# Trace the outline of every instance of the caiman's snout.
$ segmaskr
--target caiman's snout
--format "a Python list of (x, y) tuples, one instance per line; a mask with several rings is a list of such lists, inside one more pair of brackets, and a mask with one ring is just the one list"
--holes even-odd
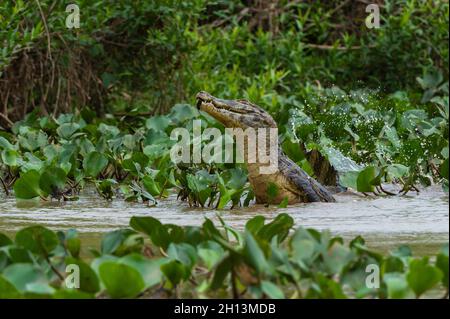
[(199, 110), (201, 105), (203, 103), (211, 103), (214, 98), (212, 95), (207, 92), (203, 91), (200, 91), (196, 96), (197, 103), (196, 105)]

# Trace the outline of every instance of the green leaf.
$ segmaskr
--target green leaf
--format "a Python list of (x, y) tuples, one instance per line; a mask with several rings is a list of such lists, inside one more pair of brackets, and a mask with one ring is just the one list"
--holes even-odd
[(376, 177), (377, 175), (377, 171), (376, 167), (372, 166), (368, 166), (358, 174), (357, 181), (357, 190), (360, 192), (373, 192), (374, 190), (374, 186), (372, 183)]
[(162, 226), (161, 222), (158, 220), (154, 218), (149, 216), (141, 217), (133, 216), (130, 220), (130, 227), (137, 231), (142, 232), (150, 236), (160, 227)]
[(1, 275), (0, 276), (0, 299), (15, 299), (20, 298), (20, 294), (18, 290), (16, 289), (14, 285), (7, 280)]
[(12, 150), (16, 148), (5, 138), (1, 136), (0, 137), (0, 148), (4, 149), (5, 150)]
[(94, 151), (90, 153), (84, 158), (83, 163), (83, 167), (85, 171), (86, 176), (95, 177), (93, 178), (97, 177), (100, 172), (107, 166), (108, 162), (108, 160), (105, 155), (102, 154), (96, 151)]
[(36, 254), (41, 254), (47, 257), (53, 249), (55, 249), (59, 242), (57, 235), (52, 231), (42, 226), (36, 225), (38, 226), (32, 226), (22, 229), (16, 234), (15, 241), (17, 245), (25, 248)]
[(108, 294), (113, 298), (135, 298), (145, 287), (145, 283), (141, 275), (137, 269), (133, 267), (113, 261), (106, 261), (99, 266), (99, 274), (102, 281), (106, 288)]
[(157, 183), (152, 177), (147, 175), (142, 180), (145, 190), (151, 194), (152, 196), (156, 196), (160, 194), (161, 191)]
[(165, 129), (169, 126), (171, 122), (170, 118), (164, 115), (159, 115), (161, 116), (154, 116), (148, 119), (147, 118), (146, 125), (145, 123), (147, 129), (151, 129), (155, 131), (165, 131)]
[(198, 252), (197, 250), (198, 255), (202, 260), (205, 264), (208, 269), (212, 269), (221, 259), (224, 253), (223, 249), (219, 246), (214, 249), (210, 248), (198, 248)]
[(14, 192), (16, 197), (22, 199), (31, 199), (42, 195), (42, 192), (39, 186), (40, 176), (39, 172), (35, 170), (30, 170), (25, 173), (23, 173), (19, 179), (15, 182), (14, 187)]
[(180, 262), (176, 260), (173, 260), (169, 262), (164, 264), (160, 267), (162, 272), (172, 285), (174, 286), (178, 284), (184, 279), (187, 277), (186, 274), (186, 267)]
[(393, 164), (388, 166), (387, 167), (387, 172), (391, 177), (396, 178), (401, 178), (405, 176), (409, 172), (409, 168), (403, 165), (399, 164)]
[(443, 273), (436, 267), (428, 263), (428, 257), (423, 257), (425, 258), (419, 259), (411, 260), (409, 264), (409, 270), (406, 276), (409, 285), (416, 295), (416, 297), (420, 297), (423, 293), (429, 290), (439, 283), (443, 277)]
[(39, 186), (42, 191), (47, 195), (53, 194), (54, 192), (58, 192), (64, 189), (66, 181), (66, 172), (62, 169), (58, 167), (47, 167), (41, 174), (39, 181)]
[(101, 250), (102, 254), (113, 254), (119, 256), (121, 256), (131, 252), (139, 251), (142, 247), (143, 239), (140, 235), (129, 229), (121, 229), (107, 233), (103, 236), (101, 244)]
[(323, 254), (324, 263), (326, 267), (330, 274), (339, 274), (346, 265), (353, 259), (354, 255), (349, 249), (344, 246), (340, 244), (335, 243), (328, 251), (327, 253)]
[(384, 274), (383, 280), (386, 284), (388, 297), (392, 299), (400, 299), (407, 298), (411, 297), (412, 293), (404, 274), (394, 273)]
[(225, 257), (217, 264), (209, 287), (210, 287), (211, 290), (215, 290), (220, 288), (227, 284), (225, 282), (228, 275), (231, 271), (233, 267), (233, 260), (231, 256), (227, 255), (225, 255)]
[(272, 270), (263, 252), (257, 242), (254, 238), (249, 232), (245, 232), (244, 236), (245, 242), (245, 253), (247, 257), (250, 264), (256, 269), (259, 274), (268, 274), (272, 272)]
[(32, 292), (35, 288), (31, 285), (37, 283), (43, 284), (47, 284), (48, 282), (40, 269), (34, 265), (26, 263), (17, 263), (9, 266), (3, 270), (3, 277), (9, 282), (14, 285), (16, 289), (22, 292)]
[(245, 229), (253, 234), (255, 234), (264, 226), (265, 218), (264, 216), (260, 215), (259, 215), (250, 219), (246, 222)]
[(77, 123), (65, 123), (58, 127), (56, 131), (59, 136), (64, 139), (69, 140), (74, 133), (80, 128), (80, 125)]
[(356, 171), (351, 171), (349, 172), (343, 173), (343, 174), (339, 176), (339, 184), (344, 187), (352, 188), (352, 189), (356, 190), (358, 186), (357, 187), (357, 182), (358, 176), (360, 172)]
[(276, 285), (269, 281), (267, 281), (263, 280), (261, 283), (261, 288), (262, 290), (269, 298), (274, 299), (284, 299), (285, 297), (283, 291)]
[(81, 260), (71, 257), (67, 257), (65, 261), (67, 266), (72, 264), (79, 266), (79, 271), (80, 289), (85, 292), (91, 293), (95, 293), (99, 291), (100, 287), (99, 280), (96, 274), (92, 268), (88, 264)]
[(0, 233), (0, 247), (7, 246), (12, 244), (12, 241), (9, 237), (2, 233)]
[(12, 167), (18, 166), (19, 153), (15, 150), (13, 149), (6, 149), (1, 152), (1, 158), (4, 164), (5, 164)]
[(196, 251), (194, 247), (188, 244), (184, 243), (174, 244), (176, 243), (171, 243), (168, 248), (167, 253), (169, 257), (175, 260), (179, 261), (189, 268), (192, 268), (195, 264), (197, 260), (197, 255)]
[(288, 197), (285, 197), (280, 203), (278, 206), (278, 208), (286, 208), (288, 205)]
[(288, 234), (290, 230), (294, 225), (294, 221), (292, 217), (285, 213), (281, 213), (274, 220), (267, 224), (261, 227), (257, 234), (258, 237), (267, 241), (270, 242), (274, 236), (278, 236), (278, 241), (281, 242)]
[(162, 273), (160, 269), (161, 265), (166, 261), (164, 258), (155, 258), (150, 260), (139, 254), (135, 253), (120, 258), (118, 262), (132, 267), (138, 271), (142, 277), (144, 281), (146, 289), (156, 285), (160, 283), (162, 279)]

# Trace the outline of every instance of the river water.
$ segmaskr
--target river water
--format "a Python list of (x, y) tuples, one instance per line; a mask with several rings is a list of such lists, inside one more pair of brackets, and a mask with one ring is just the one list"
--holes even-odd
[(389, 251), (402, 244), (407, 244), (412, 248), (415, 255), (435, 254), (445, 242), (449, 242), (449, 197), (438, 185), (422, 190), (419, 194), (410, 193), (406, 196), (376, 197), (365, 197), (349, 193), (336, 194), (337, 203), (314, 203), (293, 205), (283, 209), (258, 205), (253, 205), (248, 208), (218, 211), (209, 209), (190, 208), (187, 203), (178, 201), (175, 195), (160, 201), (156, 207), (150, 207), (137, 203), (127, 203), (119, 199), (108, 203), (91, 190), (85, 191), (78, 201), (70, 202), (17, 201), (13, 198), (0, 198), (0, 232), (12, 235), (19, 229), (30, 225), (39, 224), (57, 230), (78, 229), (85, 246), (98, 247), (102, 233), (127, 226), (131, 216), (152, 216), (159, 219), (164, 223), (171, 223), (181, 225), (200, 225), (206, 216), (216, 221), (218, 213), (232, 227), (242, 228), (248, 219), (258, 214), (264, 215), (268, 220), (273, 219), (278, 213), (288, 213), (293, 217), (297, 226), (311, 227), (321, 230), (329, 230), (335, 235), (341, 236), (347, 241), (358, 235), (362, 235), (366, 240), (368, 246), (383, 252)]

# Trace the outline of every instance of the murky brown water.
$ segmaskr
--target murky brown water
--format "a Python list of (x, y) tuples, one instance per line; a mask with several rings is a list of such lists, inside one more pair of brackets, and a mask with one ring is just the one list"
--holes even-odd
[(381, 251), (390, 250), (402, 244), (409, 244), (416, 255), (434, 254), (443, 244), (449, 241), (449, 196), (438, 186), (423, 190), (419, 195), (414, 193), (401, 197), (384, 197), (366, 198), (352, 194), (336, 194), (337, 203), (315, 203), (294, 205), (284, 209), (273, 207), (268, 208), (258, 205), (243, 209), (217, 211), (207, 209), (189, 208), (186, 202), (177, 201), (175, 195), (159, 202), (155, 208), (135, 203), (127, 203), (122, 200), (108, 202), (101, 199), (95, 192), (87, 191), (82, 195), (79, 201), (67, 202), (17, 201), (13, 198), (0, 198), (0, 231), (11, 235), (19, 229), (34, 224), (40, 224), (55, 230), (78, 229), (86, 245), (98, 247), (98, 240), (104, 232), (127, 226), (131, 216), (152, 216), (164, 222), (182, 225), (201, 225), (205, 216), (217, 221), (216, 214), (219, 213), (226, 222), (237, 228), (242, 228), (248, 219), (260, 213), (270, 219), (283, 212), (289, 213), (298, 225), (324, 230), (328, 229), (334, 234), (349, 239), (361, 234), (367, 241), (368, 245)]

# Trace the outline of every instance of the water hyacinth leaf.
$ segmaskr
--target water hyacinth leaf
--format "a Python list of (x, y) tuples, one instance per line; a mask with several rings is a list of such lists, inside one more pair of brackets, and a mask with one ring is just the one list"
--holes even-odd
[(206, 236), (212, 239), (218, 239), (216, 238), (224, 239), (224, 238), (220, 232), (209, 218), (205, 218), (205, 221), (202, 226), (204, 232)]
[(442, 279), (441, 281), (444, 287), (449, 288), (449, 259), (448, 254), (446, 257), (444, 254), (440, 254), (437, 256), (436, 265), (438, 269), (440, 269), (443, 275), (442, 274)]
[(308, 296), (307, 294), (307, 298), (311, 298), (334, 299), (345, 299), (348, 297), (344, 293), (341, 286), (333, 280), (320, 273), (316, 276), (315, 280), (317, 284), (313, 285), (313, 289), (310, 289), (309, 293), (312, 295)]
[(18, 165), (19, 158), (19, 154), (16, 150), (12, 149), (6, 149), (1, 152), (1, 158), (4, 164), (5, 164), (11, 167), (14, 167)]
[(262, 250), (253, 236), (248, 232), (244, 233), (245, 247), (244, 246), (246, 256), (250, 264), (256, 269), (259, 274), (271, 274), (272, 270)]
[[(100, 284), (97, 275), (91, 267), (86, 263), (80, 259), (75, 258), (71, 257), (67, 257), (65, 261), (67, 266), (66, 265), (66, 269), (69, 270), (68, 266), (76, 266), (74, 273), (67, 272), (69, 274), (74, 275), (79, 275), (79, 289), (85, 292), (92, 293), (97, 293), (100, 289)], [(66, 278), (67, 281), (71, 278)]]
[(294, 221), (292, 217), (285, 213), (281, 213), (274, 220), (267, 224), (261, 227), (257, 233), (258, 237), (267, 241), (270, 242), (274, 236), (278, 236), (278, 241), (281, 242), (288, 235), (289, 231), (294, 225)]
[(161, 115), (159, 116), (155, 116), (148, 119), (146, 121), (145, 125), (147, 129), (151, 129), (155, 131), (165, 131), (165, 130), (171, 123), (171, 119), (167, 116)]
[(102, 254), (111, 254), (120, 255), (125, 254), (132, 251), (138, 250), (142, 244), (142, 238), (137, 234), (133, 231), (129, 229), (120, 229), (108, 233), (103, 236), (101, 244), (101, 250)]
[(2, 136), (0, 136), (0, 148), (2, 148), (4, 150), (12, 150), (16, 148), (7, 140), (7, 139)]
[(354, 255), (349, 249), (344, 246), (340, 244), (334, 244), (323, 257), (326, 268), (330, 274), (339, 274), (346, 265), (353, 259)]
[(394, 147), (398, 148), (401, 146), (401, 142), (396, 130), (395, 127), (388, 126), (386, 125), (384, 131), (387, 139), (391, 142)]
[(399, 299), (408, 298), (412, 297), (413, 293), (409, 287), (406, 279), (404, 274), (392, 273), (383, 275), (383, 280), (387, 287), (387, 293), (389, 298), (395, 299)]
[(333, 147), (329, 146), (318, 147), (319, 152), (327, 158), (330, 164), (339, 174), (343, 174), (343, 173), (360, 171), (363, 167), (348, 157), (343, 155), (341, 151)]
[(147, 175), (142, 180), (145, 190), (153, 196), (156, 196), (160, 194), (161, 192), (161, 191), (158, 184), (151, 176)]
[(291, 244), (293, 248), (293, 258), (299, 263), (310, 263), (315, 255), (315, 245), (314, 241), (307, 239), (301, 239), (299, 238), (292, 241)]
[(35, 283), (47, 284), (48, 282), (41, 270), (37, 266), (30, 264), (16, 263), (9, 266), (3, 270), (2, 276), (9, 282), (14, 285), (16, 289), (22, 292), (32, 291), (32, 284)]
[(175, 260), (177, 260), (189, 268), (193, 267), (197, 260), (197, 255), (196, 251), (194, 247), (188, 244), (184, 243), (174, 244), (176, 243), (171, 243), (168, 248), (167, 253), (169, 257)]
[(81, 248), (81, 242), (79, 238), (75, 237), (73, 238), (68, 238), (65, 243), (67, 250), (70, 252), (71, 256), (78, 258)]
[(425, 292), (432, 288), (440, 282), (443, 277), (443, 273), (436, 267), (430, 264), (429, 264), (427, 256), (423, 258), (415, 260), (411, 260), (409, 264), (409, 270), (406, 276), (408, 284), (414, 292), (417, 298), (419, 297)]
[(15, 299), (20, 298), (20, 293), (12, 283), (11, 283), (7, 280), (1, 275), (0, 276), (0, 299)]
[(171, 243), (177, 243), (181, 242), (184, 236), (184, 229), (179, 226), (171, 224), (166, 224), (157, 228), (156, 231), (151, 234), (151, 239), (153, 243), (157, 246), (161, 247), (166, 250)]
[(13, 243), (11, 239), (6, 235), (2, 233), (0, 233), (0, 247), (11, 245)]
[(52, 167), (48, 167), (41, 173), (39, 181), (39, 187), (45, 194), (49, 195), (54, 193), (59, 192), (64, 189), (66, 182), (66, 172), (62, 169), (58, 167)]
[(216, 266), (215, 269), (209, 288), (212, 290), (215, 290), (220, 288), (225, 285), (226, 285), (226, 281), (225, 283), (227, 277), (230, 273), (233, 267), (233, 261), (232, 257), (227, 254), (222, 258)]
[(436, 88), (443, 80), (443, 76), (441, 72), (438, 70), (429, 70), (431, 71), (427, 71), (423, 77), (417, 77), (416, 79), (417, 81), (424, 90), (432, 88)]
[(219, 246), (220, 249), (200, 248), (198, 248), (198, 252), (197, 250), (198, 255), (205, 264), (208, 269), (212, 269), (221, 259), (223, 255), (223, 249)]
[(244, 187), (247, 181), (247, 177), (245, 173), (242, 169), (238, 168), (234, 169), (230, 169), (229, 172), (230, 176), (226, 184), (228, 188), (236, 189), (240, 189)]
[(283, 291), (276, 285), (273, 283), (269, 281), (263, 280), (261, 283), (261, 288), (262, 290), (269, 298), (274, 299), (285, 299)]
[(385, 259), (385, 260), (382, 267), (383, 267), (383, 272), (387, 273), (391, 273), (396, 272), (400, 273), (404, 272), (405, 266), (405, 265), (401, 258), (394, 256), (390, 256)]
[(288, 197), (285, 197), (280, 203), (278, 206), (278, 208), (287, 208), (289, 202)]
[(10, 247), (8, 251), (9, 255), (10, 258), (13, 263), (31, 263), (34, 261), (33, 260), (31, 256), (31, 252), (25, 249), (25, 248), (18, 247), (12, 246), (14, 247)]
[(377, 176), (377, 168), (373, 166), (368, 166), (358, 174), (357, 181), (357, 190), (360, 192), (372, 192), (375, 190), (373, 182)]
[(264, 226), (265, 218), (264, 216), (260, 215), (259, 215), (250, 219), (246, 222), (245, 229), (253, 234), (255, 234)]
[(400, 246), (390, 254), (393, 256), (398, 257), (404, 260), (406, 260), (410, 257), (412, 257), (412, 251), (410, 247), (406, 245), (400, 245)]
[(59, 136), (64, 139), (69, 140), (75, 132), (79, 129), (80, 129), (80, 125), (77, 123), (64, 123), (58, 127), (56, 131)]
[(346, 172), (339, 176), (339, 185), (356, 190), (358, 186), (357, 185), (357, 181), (359, 173), (358, 171), (352, 171), (350, 172)]
[(16, 197), (22, 199), (30, 199), (38, 197), (42, 195), (42, 192), (39, 186), (40, 176), (39, 172), (35, 170), (29, 170), (21, 175), (19, 179), (15, 182), (14, 187), (14, 192)]
[(200, 115), (199, 114), (198, 110), (191, 106), (186, 104), (176, 104), (171, 110), (169, 117), (179, 124), (191, 119), (196, 118)]
[(132, 253), (119, 259), (118, 262), (127, 265), (136, 269), (140, 273), (145, 284), (145, 288), (149, 288), (156, 285), (160, 283), (162, 279), (162, 273), (160, 269), (161, 265), (166, 262), (166, 258), (160, 258), (148, 259), (141, 255), (136, 253)]
[(113, 261), (106, 261), (99, 266), (99, 274), (109, 296), (113, 298), (135, 298), (145, 287), (145, 283), (139, 271), (133, 267)]
[(98, 130), (101, 134), (107, 138), (113, 138), (120, 134), (120, 130), (116, 126), (110, 125), (104, 124), (106, 123), (102, 123), (98, 126)]
[(94, 151), (86, 155), (88, 156), (84, 158), (83, 163), (83, 167), (85, 171), (86, 176), (95, 177), (97, 177), (103, 170), (107, 165), (108, 164), (108, 160), (105, 155), (102, 154), (96, 151)]
[(409, 170), (409, 168), (401, 164), (392, 164), (387, 166), (387, 173), (394, 178), (401, 178), (408, 174)]
[(23, 247), (28, 250), (36, 254), (41, 254), (47, 257), (53, 249), (55, 249), (59, 242), (58, 238), (56, 233), (42, 226), (36, 225), (38, 226), (32, 226), (22, 229), (17, 233), (15, 238), (15, 242), (18, 246)]
[(158, 220), (152, 217), (148, 216), (143, 217), (133, 216), (130, 220), (130, 227), (139, 232), (142, 232), (150, 236), (151, 236), (154, 231), (158, 228), (162, 226), (161, 222)]
[(160, 268), (162, 272), (167, 279), (172, 285), (173, 286), (175, 286), (180, 283), (183, 279), (187, 279), (190, 273), (188, 272), (187, 271), (185, 266), (180, 262), (176, 260), (172, 260), (162, 265), (161, 266)]

